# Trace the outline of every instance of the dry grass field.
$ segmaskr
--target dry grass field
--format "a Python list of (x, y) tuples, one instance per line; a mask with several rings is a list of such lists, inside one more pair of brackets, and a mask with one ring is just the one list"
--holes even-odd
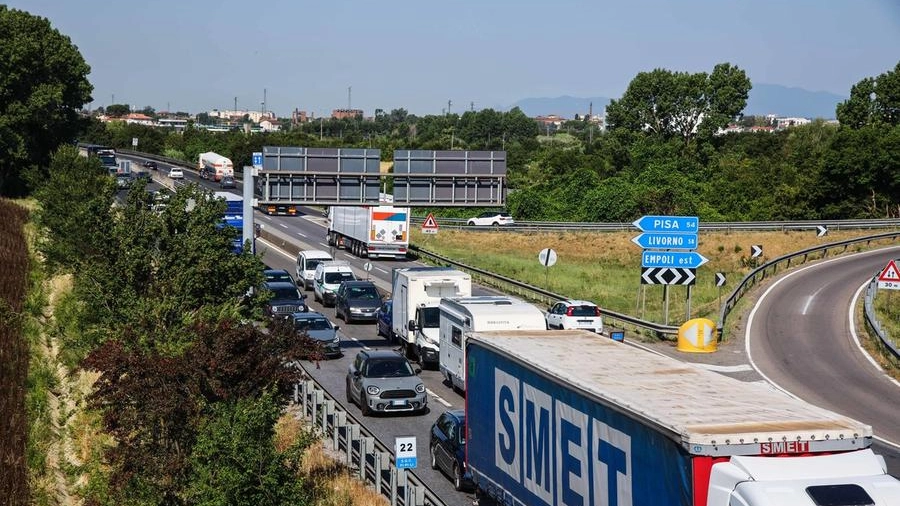
[[(478, 232), (443, 229), (434, 235), (425, 235), (415, 228), (412, 234), (413, 243), (427, 250), (570, 297), (591, 300), (607, 309), (659, 322), (664, 319), (663, 286), (640, 285), (641, 249), (630, 240), (640, 232), (549, 233)], [(698, 252), (710, 260), (697, 270), (697, 280), (691, 291), (691, 317), (708, 317), (717, 321), (720, 296), (724, 298), (756, 264), (750, 258), (751, 245), (763, 246), (763, 257), (754, 260), (760, 264), (783, 255), (810, 247), (873, 234), (873, 230), (830, 231), (825, 237), (818, 238), (814, 231), (756, 232), (725, 233), (700, 232)], [(681, 285), (669, 288), (669, 323), (684, 321), (687, 311), (687, 289)], [(544, 248), (553, 248), (558, 254), (558, 262), (547, 270), (538, 263), (538, 252)], [(716, 272), (725, 273), (727, 281), (720, 291), (715, 285)], [(847, 251), (860, 251), (862, 246), (852, 246)], [(883, 246), (890, 243), (883, 241), (873, 246)]]

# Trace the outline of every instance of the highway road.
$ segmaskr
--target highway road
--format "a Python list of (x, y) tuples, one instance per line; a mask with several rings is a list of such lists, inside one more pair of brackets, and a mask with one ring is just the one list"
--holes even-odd
[[(892, 441), (900, 441), (900, 387), (886, 380), (849, 341), (848, 308), (854, 292), (877, 268), (877, 264), (891, 255), (900, 256), (900, 249), (890, 253), (845, 257), (846, 265), (826, 262), (792, 272), (790, 282), (778, 280), (761, 299), (748, 326), (748, 353), (759, 372), (781, 387), (811, 402), (872, 424), (876, 433)], [(430, 412), (424, 415), (394, 415), (363, 418), (358, 408), (344, 400), (346, 371), (357, 350), (364, 347), (376, 349), (397, 347), (377, 335), (373, 324), (347, 324), (334, 318), (334, 309), (321, 307), (309, 293), (308, 303), (340, 325), (345, 353), (341, 358), (308, 365), (309, 373), (388, 447), (392, 447), (394, 436), (415, 434), (418, 438), (420, 466), (414, 473), (448, 504), (471, 504), (473, 495), (454, 492), (448, 478), (427, 467), (427, 443), (430, 426), (444, 410), (462, 408), (464, 399), (445, 384), (438, 371), (424, 371), (420, 374), (430, 393)], [(277, 217), (255, 212), (256, 222), (310, 248), (329, 250), (324, 237), (325, 221), (318, 210), (303, 208), (304, 215), (293, 217)], [(383, 290), (389, 291), (391, 268), (412, 265), (407, 262), (366, 260), (350, 255), (342, 250), (332, 250), (335, 258), (349, 261), (361, 278), (367, 277), (361, 266), (368, 261), (374, 265), (369, 277)], [(285, 251), (273, 244), (258, 241), (257, 247), (267, 265), (294, 273), (296, 251)], [(875, 450), (885, 455), (892, 474), (900, 476), (900, 448), (879, 442)], [(218, 191), (218, 184), (199, 180), (195, 173), (184, 171), (187, 179)], [(167, 174), (168, 166), (160, 162), (160, 174)], [(476, 287), (476, 293), (491, 293)]]
[(900, 247), (893, 247), (837, 258), (791, 271), (781, 277), (765, 290), (748, 317), (746, 336), (747, 353), (754, 367), (770, 382), (784, 390), (811, 403), (857, 419), (873, 426), (874, 433), (880, 440), (876, 443), (877, 451), (885, 456), (892, 474), (900, 477), (900, 383), (883, 372), (859, 346), (857, 328), (863, 328), (860, 319), (852, 310), (858, 298), (864, 297), (864, 285), (892, 259), (900, 257)]

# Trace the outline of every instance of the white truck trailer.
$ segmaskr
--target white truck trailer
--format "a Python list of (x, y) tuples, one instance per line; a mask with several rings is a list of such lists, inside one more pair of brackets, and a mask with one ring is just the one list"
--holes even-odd
[(199, 154), (198, 165), (198, 169), (201, 173), (202, 178), (205, 174), (207, 179), (212, 179), (218, 182), (225, 176), (234, 176), (234, 171), (233, 162), (228, 158), (213, 152), (205, 152)]
[(439, 362), (439, 304), (442, 297), (469, 297), (472, 292), (472, 282), (469, 274), (447, 267), (410, 267), (394, 269), (392, 275), (392, 321), (393, 333), (404, 347), (408, 357), (416, 359), (424, 366), (437, 366)]
[(466, 375), (465, 358), (466, 338), (474, 332), (508, 330), (546, 330), (546, 322), (544, 315), (537, 307), (519, 299), (508, 296), (474, 296), (458, 298), (441, 298), (439, 305), (439, 363), (441, 372), (455, 390), (464, 392)]
[(581, 330), (476, 332), (467, 339), (466, 464), (480, 495), (492, 496), (502, 505), (556, 506), (566, 504), (712, 506), (749, 506), (900, 505), (900, 482), (887, 473), (884, 459), (870, 450), (874, 433), (869, 425), (796, 399), (762, 384), (745, 382)]
[(406, 260), (409, 243), (409, 233), (410, 213), (408, 208), (382, 204), (375, 206), (339, 206), (333, 205), (329, 207), (328, 216), (327, 242), (329, 246), (342, 247), (357, 256), (372, 258), (390, 258)]

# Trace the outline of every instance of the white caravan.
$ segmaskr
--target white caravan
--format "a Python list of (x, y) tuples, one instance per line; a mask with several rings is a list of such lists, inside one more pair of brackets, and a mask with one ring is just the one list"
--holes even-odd
[(471, 275), (448, 267), (411, 267), (393, 269), (392, 296), (393, 311), (392, 318), (393, 332), (405, 348), (408, 357), (418, 359), (422, 366), (433, 365), (436, 369), (439, 362), (438, 352), (439, 342), (439, 316), (438, 305), (442, 297), (466, 297), (472, 294)]
[(439, 309), (440, 331), (440, 357), (439, 362), (441, 374), (450, 382), (454, 389), (465, 391), (466, 365), (465, 349), (467, 336), (474, 332), (508, 330), (546, 330), (546, 324), (543, 313), (535, 306), (513, 297), (505, 296), (477, 296), (460, 298), (445, 298), (440, 301)]

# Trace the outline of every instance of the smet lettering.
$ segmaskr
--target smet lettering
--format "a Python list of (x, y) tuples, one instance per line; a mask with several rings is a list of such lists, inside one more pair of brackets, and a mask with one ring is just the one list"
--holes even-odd
[(632, 506), (631, 437), (567, 403), (555, 399), (535, 385), (524, 382), (500, 369), (495, 369), (495, 463), (497, 468), (546, 504), (575, 505)]
[(791, 453), (809, 453), (809, 442), (803, 441), (796, 441), (792, 442), (780, 442), (760, 443), (760, 455), (771, 455)]

